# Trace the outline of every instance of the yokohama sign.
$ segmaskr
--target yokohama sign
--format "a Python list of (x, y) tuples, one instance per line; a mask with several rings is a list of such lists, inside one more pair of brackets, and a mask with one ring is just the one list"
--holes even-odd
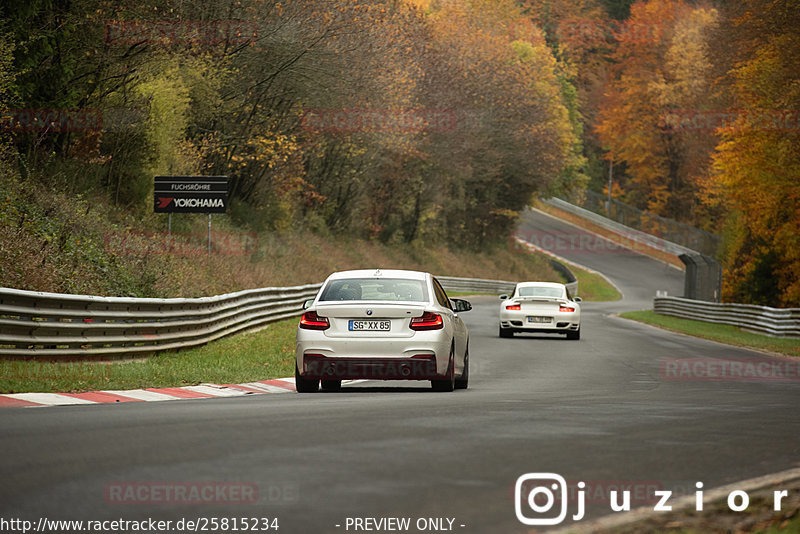
[(225, 213), (228, 201), (228, 181), (226, 176), (156, 176), (154, 190), (154, 211), (158, 213)]

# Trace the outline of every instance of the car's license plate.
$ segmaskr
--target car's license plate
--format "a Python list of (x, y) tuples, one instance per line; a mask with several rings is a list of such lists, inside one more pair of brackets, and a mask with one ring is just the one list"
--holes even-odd
[(391, 327), (391, 322), (388, 320), (349, 320), (349, 331), (390, 331)]
[(551, 323), (552, 321), (552, 317), (542, 316), (528, 316), (526, 320), (530, 323)]

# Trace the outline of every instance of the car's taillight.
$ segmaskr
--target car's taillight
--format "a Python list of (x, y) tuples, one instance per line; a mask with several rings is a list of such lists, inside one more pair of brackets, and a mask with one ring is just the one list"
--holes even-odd
[(320, 316), (314, 311), (308, 311), (303, 314), (300, 320), (299, 327), (304, 329), (315, 330), (327, 330), (330, 326), (328, 319)]
[(575, 310), (576, 309), (572, 307), (560, 306), (559, 308), (559, 312), (574, 312)]
[(506, 308), (508, 310), (521, 310), (521, 305), (517, 304), (513, 304), (515, 305), (507, 305)]
[(413, 330), (434, 330), (443, 328), (443, 320), (441, 315), (431, 312), (424, 312), (423, 316), (412, 318), (409, 326)]

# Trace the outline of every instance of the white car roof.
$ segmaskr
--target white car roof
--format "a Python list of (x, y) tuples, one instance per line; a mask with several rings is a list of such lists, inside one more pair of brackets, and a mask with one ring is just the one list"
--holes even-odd
[(425, 272), (405, 270), (383, 269), (361, 269), (359, 270), (351, 270), (335, 272), (328, 277), (329, 280), (355, 278), (395, 278), (419, 280), (425, 280), (429, 274)]
[(559, 283), (547, 282), (521, 282), (516, 285), (519, 287), (550, 287), (557, 288), (566, 289), (564, 284)]

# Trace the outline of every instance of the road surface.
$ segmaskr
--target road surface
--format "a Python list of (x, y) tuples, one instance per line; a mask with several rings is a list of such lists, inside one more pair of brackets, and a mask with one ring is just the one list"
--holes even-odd
[[(530, 532), (515, 516), (514, 482), (525, 473), (548, 472), (563, 475), (572, 490), (579, 480), (603, 493), (586, 496), (586, 520), (612, 513), (603, 492), (616, 485), (632, 489), (633, 506), (651, 503), (639, 493), (653, 487), (691, 494), (699, 480), (708, 488), (797, 466), (800, 455), (800, 382), (668, 380), (661, 375), (665, 364), (679, 358), (717, 358), (784, 363), (753, 352), (662, 331), (613, 316), (621, 310), (649, 308), (656, 289), (680, 295), (683, 273), (654, 260), (610, 245), (601, 250), (558, 250), (561, 255), (605, 273), (625, 293), (622, 302), (584, 303), (581, 341), (543, 335), (498, 339), (496, 297), (475, 297), (473, 311), (463, 315), (471, 331), (471, 374), (469, 390), (434, 394), (427, 383), (362, 382), (335, 393), (270, 395), (186, 401), (0, 410), (0, 518), (97, 520), (154, 518), (176, 522), (182, 518), (278, 518), (281, 533), (354, 532), (376, 527), (368, 518), (409, 518), (408, 532), (450, 531), (475, 533)], [(568, 235), (580, 231), (538, 212), (525, 213), (521, 231)], [(207, 491), (200, 505), (169, 498), (179, 491)], [(560, 503), (539, 515), (522, 503), (522, 511), (534, 518), (556, 515)], [(569, 516), (577, 511), (577, 501), (567, 500)]]

